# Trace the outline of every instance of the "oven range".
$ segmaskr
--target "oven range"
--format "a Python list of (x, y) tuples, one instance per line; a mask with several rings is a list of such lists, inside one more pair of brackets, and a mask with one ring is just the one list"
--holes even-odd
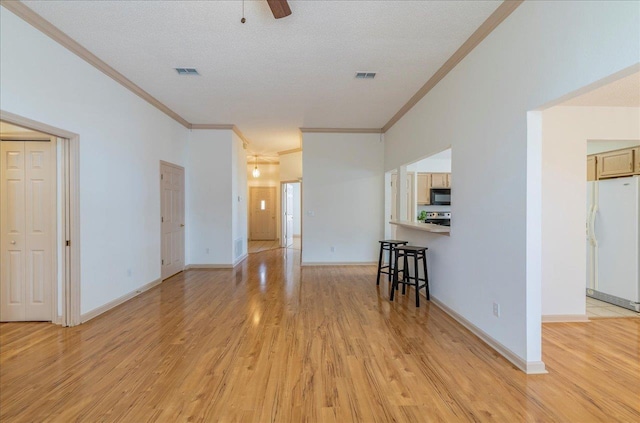
[(444, 226), (450, 226), (451, 212), (427, 212), (425, 223), (436, 224)]

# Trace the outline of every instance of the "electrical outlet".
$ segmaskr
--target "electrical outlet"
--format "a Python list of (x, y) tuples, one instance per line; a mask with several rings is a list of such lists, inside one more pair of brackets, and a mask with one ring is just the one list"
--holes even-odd
[(130, 268), (128, 269), (127, 270), (127, 276), (130, 277), (132, 276), (132, 269)]
[(336, 247), (332, 246), (331, 245), (330, 250), (332, 253), (335, 252), (335, 248)]
[(209, 254), (210, 253), (210, 249), (208, 248), (206, 248), (205, 251), (206, 254)]
[(499, 318), (501, 314), (500, 307), (499, 303), (494, 302), (493, 305), (493, 314), (494, 316)]

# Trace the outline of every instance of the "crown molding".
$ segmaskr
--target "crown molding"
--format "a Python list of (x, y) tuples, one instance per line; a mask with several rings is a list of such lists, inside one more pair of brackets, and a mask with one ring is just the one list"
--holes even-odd
[(235, 124), (191, 124), (189, 129), (196, 130), (232, 130), (243, 142), (243, 148), (246, 149), (249, 147), (250, 143), (248, 139), (244, 135)]
[(239, 129), (236, 125), (233, 125), (232, 129), (235, 134), (243, 141), (243, 147), (244, 149), (248, 149), (250, 145), (250, 143), (249, 141)]
[(251, 156), (250, 155), (247, 159), (247, 165), (253, 165), (257, 163), (257, 164), (262, 165), (279, 165), (280, 163), (279, 161), (269, 162), (271, 161), (258, 160), (257, 162), (254, 160), (250, 159)]
[(277, 152), (278, 156), (280, 156), (294, 153), (301, 152), (302, 152), (302, 148), (295, 148), (297, 149), (293, 149)]
[(376, 128), (299, 128), (302, 133), (378, 133), (382, 133), (382, 129)]
[[(14, 0), (0, 0), (0, 5), (13, 13), (55, 41), (167, 115), (189, 129), (230, 129), (242, 139), (245, 150), (250, 146), (249, 141), (235, 124), (191, 124), (164, 104), (123, 75), (20, 1)], [(505, 0), (417, 92), (381, 129), (375, 128), (299, 128), (301, 133), (385, 133), (411, 109), (503, 21), (522, 4), (524, 0)], [(288, 150), (277, 154), (286, 154), (296, 151)]]
[(412, 108), (454, 68), (503, 21), (522, 4), (524, 0), (505, 0), (478, 28), (462, 45), (435, 73), (418, 91), (382, 128), (382, 132), (385, 133), (407, 113)]
[(189, 129), (196, 130), (233, 130), (235, 126), (236, 125), (230, 124), (191, 124)]
[(1, 0), (0, 5), (4, 7), (64, 47), (120, 84), (187, 128), (191, 127), (190, 123), (175, 112), (106, 63), (34, 11), (20, 1), (13, 1)]

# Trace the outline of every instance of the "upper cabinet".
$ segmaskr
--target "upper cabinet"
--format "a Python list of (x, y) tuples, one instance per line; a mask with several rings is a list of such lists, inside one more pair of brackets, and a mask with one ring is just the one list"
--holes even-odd
[(592, 155), (587, 157), (587, 181), (593, 181), (597, 180), (597, 160), (595, 155)]
[(634, 147), (587, 156), (587, 181), (627, 176), (635, 174), (640, 174), (640, 147)]
[(597, 159), (598, 179), (621, 176), (632, 175), (635, 169), (634, 160), (634, 149), (624, 149), (626, 150), (621, 150), (598, 154)]
[(430, 188), (449, 188), (450, 186), (451, 175), (448, 173), (417, 173), (417, 205), (430, 205)]
[(448, 188), (450, 187), (449, 180), (449, 174), (445, 173), (434, 173), (432, 174), (431, 175), (431, 187), (434, 188)]
[(430, 203), (431, 174), (425, 173), (418, 173), (417, 178), (417, 201), (418, 205), (429, 205)]

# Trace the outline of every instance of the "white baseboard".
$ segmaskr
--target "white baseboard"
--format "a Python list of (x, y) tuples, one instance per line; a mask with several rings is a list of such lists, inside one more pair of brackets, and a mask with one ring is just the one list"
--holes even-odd
[(245, 254), (237, 259), (233, 265), (233, 267), (237, 266), (239, 264), (243, 261), (248, 257), (248, 253), (245, 253)]
[(248, 254), (245, 254), (239, 258), (232, 264), (190, 264), (185, 266), (184, 270), (203, 269), (232, 269), (243, 261), (248, 257)]
[(230, 269), (234, 267), (234, 265), (232, 264), (190, 264), (186, 266), (185, 265), (185, 270), (198, 269)]
[(431, 301), (448, 314), (455, 320), (466, 328), (478, 337), (484, 342), (504, 357), (518, 368), (527, 374), (544, 374), (548, 373), (545, 368), (545, 364), (541, 361), (529, 362), (524, 360), (508, 348), (479, 328), (455, 311), (447, 306), (431, 294)]
[(128, 293), (101, 306), (88, 312), (81, 315), (81, 323), (85, 323), (90, 320), (125, 302), (162, 283), (162, 279), (157, 279), (153, 281), (140, 287), (135, 290)]
[(577, 315), (542, 315), (542, 323), (552, 323), (573, 322), (589, 322), (590, 320), (586, 314), (581, 314)]
[(301, 262), (301, 266), (305, 267), (322, 266), (367, 266), (376, 265), (377, 267), (377, 262)]

